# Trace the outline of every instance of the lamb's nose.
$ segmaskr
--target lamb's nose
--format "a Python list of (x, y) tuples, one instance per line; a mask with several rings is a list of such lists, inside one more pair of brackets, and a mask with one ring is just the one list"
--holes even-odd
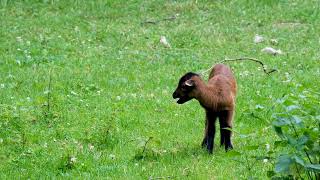
[(177, 93), (175, 91), (172, 96), (174, 99), (177, 97)]

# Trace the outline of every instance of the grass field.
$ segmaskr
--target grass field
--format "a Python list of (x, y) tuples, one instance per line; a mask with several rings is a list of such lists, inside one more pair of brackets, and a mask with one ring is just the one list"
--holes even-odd
[[(52, 177), (60, 178), (127, 179), (169, 178), (182, 179), (246, 179), (250, 178), (265, 179), (269, 170), (273, 168), (272, 163), (255, 160), (249, 157), (267, 154), (266, 143), (273, 147), (273, 142), (277, 137), (271, 125), (273, 113), (281, 111), (275, 104), (276, 100), (288, 94), (296, 96), (301, 93), (319, 92), (320, 60), (320, 29), (319, 0), (279, 0), (181, 1), (99, 0), (93, 1), (77, 0), (72, 2), (59, 0), (18, 1), (0, 0), (0, 179), (42, 179)], [(278, 71), (269, 75), (264, 74), (259, 65), (252, 62), (229, 62), (238, 80), (237, 106), (234, 126), (235, 132), (233, 138), (235, 150), (242, 155), (236, 159), (228, 156), (224, 150), (218, 146), (219, 136), (217, 132), (214, 154), (210, 155), (200, 147), (204, 126), (204, 113), (196, 100), (182, 105), (177, 105), (172, 98), (172, 94), (181, 76), (188, 71), (201, 72), (223, 58), (254, 57), (264, 62), (270, 70), (275, 67)], [(283, 51), (282, 55), (273, 56), (260, 51), (267, 45)], [(172, 47), (168, 49), (159, 43), (160, 36), (165, 36)], [(257, 44), (252, 41), (256, 34), (264, 36), (267, 41)], [(249, 151), (243, 147), (259, 145), (259, 150)], [(278, 39), (278, 44), (272, 45), (269, 39)], [(156, 23), (142, 23), (147, 21), (156, 21)]]

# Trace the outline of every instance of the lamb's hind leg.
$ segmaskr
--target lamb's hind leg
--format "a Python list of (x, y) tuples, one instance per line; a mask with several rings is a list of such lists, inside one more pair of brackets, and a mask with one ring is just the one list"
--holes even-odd
[[(221, 136), (221, 143), (224, 143), (225, 147), (226, 152), (227, 151), (231, 149), (233, 149), (232, 140), (231, 142), (232, 131), (230, 129), (232, 129), (233, 111), (234, 110), (229, 110), (227, 111), (222, 111), (219, 115), (220, 128)], [(230, 128), (228, 129), (225, 128)]]

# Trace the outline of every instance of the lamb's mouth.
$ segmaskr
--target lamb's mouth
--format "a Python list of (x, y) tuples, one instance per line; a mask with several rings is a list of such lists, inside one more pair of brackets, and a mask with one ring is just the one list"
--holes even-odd
[(181, 96), (183, 97), (179, 97), (175, 98), (176, 103), (181, 104), (182, 104), (192, 99), (192, 98), (185, 96)]

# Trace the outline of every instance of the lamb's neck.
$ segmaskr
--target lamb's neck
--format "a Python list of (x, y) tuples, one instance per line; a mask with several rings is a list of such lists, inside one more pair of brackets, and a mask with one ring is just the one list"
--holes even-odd
[(207, 108), (212, 108), (213, 105), (214, 107), (213, 100), (215, 99), (213, 91), (215, 89), (213, 89), (206, 84), (202, 81), (198, 83), (198, 92), (195, 98), (198, 100), (201, 105)]

